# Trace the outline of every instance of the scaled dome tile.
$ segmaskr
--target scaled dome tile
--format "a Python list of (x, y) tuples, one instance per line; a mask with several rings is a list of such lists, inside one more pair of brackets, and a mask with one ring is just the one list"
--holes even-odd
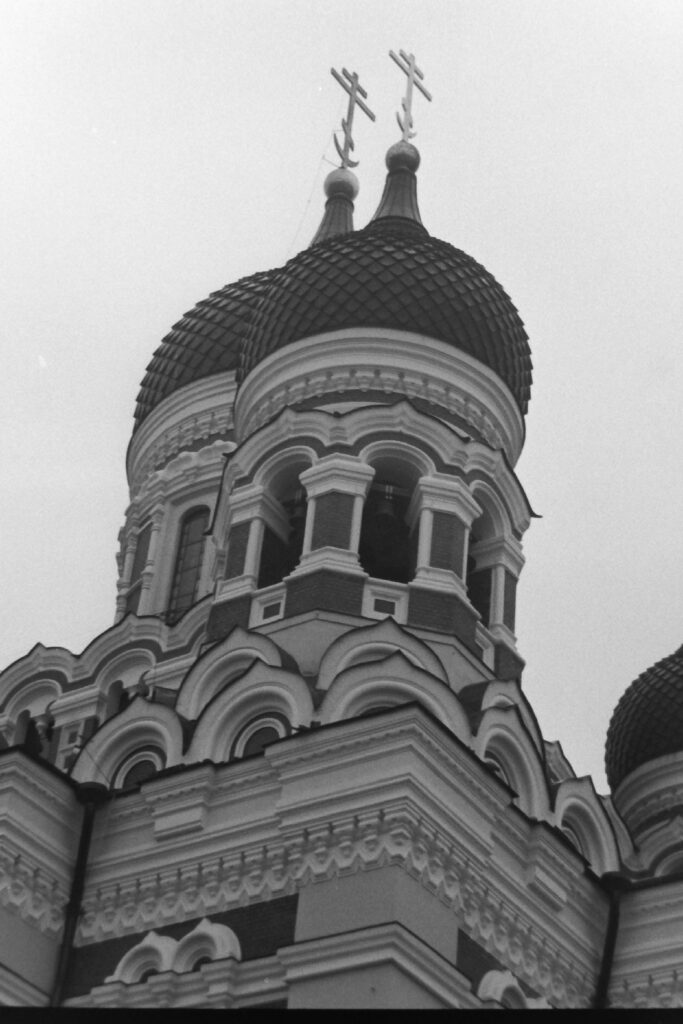
[(642, 765), (664, 755), (683, 751), (683, 646), (673, 654), (661, 660), (642, 674), (630, 685), (617, 704), (608, 727), (605, 756), (606, 772), (610, 787), (614, 791), (626, 776)]

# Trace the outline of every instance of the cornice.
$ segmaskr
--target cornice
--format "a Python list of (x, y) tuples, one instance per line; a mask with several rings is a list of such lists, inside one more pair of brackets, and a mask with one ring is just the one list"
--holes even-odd
[(452, 911), (459, 925), (523, 980), (557, 1006), (588, 1006), (594, 984), (586, 967), (587, 953), (578, 934), (571, 954), (560, 947), (551, 928), (542, 929), (527, 903), (512, 906), (507, 896), (492, 884), (486, 864), (461, 858), (458, 850), (416, 811), (406, 808), (389, 816), (379, 809), (331, 820), (316, 828), (304, 829), (280, 839), (232, 851), (225, 855), (99, 887), (86, 895), (76, 944), (81, 945), (154, 929), (170, 923), (212, 915), (227, 908), (289, 894), (313, 882), (363, 870), (377, 870), (389, 864), (401, 867)]
[(67, 887), (53, 873), (49, 872), (36, 859), (12, 846), (4, 838), (0, 844), (0, 905), (40, 931), (56, 937), (61, 933), (64, 920), (64, 910), (68, 897)]
[(191, 447), (199, 440), (228, 435), (233, 427), (232, 408), (236, 388), (234, 372), (229, 371), (201, 379), (176, 391), (157, 406), (133, 435), (128, 449), (126, 461), (129, 482), (132, 492), (137, 490), (145, 476), (162, 465), (184, 448)]
[[(524, 424), (512, 394), (495, 373), (473, 358), (447, 344), (422, 335), (396, 330), (367, 328), (340, 330), (297, 341), (271, 354), (254, 369), (240, 389), (235, 402), (235, 425), (239, 438), (243, 439), (275, 416), (283, 408), (330, 393), (338, 397), (345, 392), (358, 393), (377, 391), (422, 400), (433, 406), (458, 417), (494, 448), (504, 448), (512, 466), (520, 454), (524, 438)], [(392, 365), (387, 365), (386, 356), (388, 349), (392, 354)]]

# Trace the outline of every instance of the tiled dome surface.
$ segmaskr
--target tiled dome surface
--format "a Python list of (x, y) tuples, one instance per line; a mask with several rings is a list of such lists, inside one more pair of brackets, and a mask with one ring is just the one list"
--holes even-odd
[(683, 646), (673, 654), (661, 660), (637, 678), (626, 691), (615, 708), (607, 733), (605, 761), (608, 783), (614, 791), (624, 778), (638, 767), (660, 756), (683, 751)]
[(137, 427), (162, 400), (184, 386), (202, 378), (238, 368), (240, 348), (256, 307), (275, 271), (257, 273), (226, 286), (199, 303), (178, 322), (163, 340), (150, 361), (138, 395), (135, 419)]
[(523, 414), (528, 408), (532, 367), (527, 337), (521, 320), (509, 297), (489, 272), (468, 255), (445, 242), (431, 237), (422, 226), (406, 218), (386, 218), (374, 221), (363, 230), (329, 240), (300, 253), (275, 274), (258, 308), (245, 345), (242, 364), (244, 375), (270, 353), (301, 338), (328, 331), (356, 327), (384, 327), (416, 332), (442, 340), (489, 366), (507, 384)]

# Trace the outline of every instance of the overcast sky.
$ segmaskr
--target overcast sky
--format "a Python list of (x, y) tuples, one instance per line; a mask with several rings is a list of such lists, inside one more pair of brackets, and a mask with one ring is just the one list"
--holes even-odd
[(127, 502), (124, 461), (137, 389), (153, 351), (175, 321), (209, 292), (246, 274), (279, 265), (310, 242), (323, 210), (322, 182), (335, 158), (331, 135), (345, 110), (345, 96), (329, 74), (332, 65), (358, 71), (378, 121), (356, 116), (359, 191), (355, 225), (365, 225), (382, 193), (385, 149), (399, 137), (395, 117), (406, 81), (386, 54), (390, 48), (415, 52), (434, 102), (415, 97), (421, 213), (428, 231), (470, 253), (497, 277), (519, 309), (530, 337), (535, 369), (525, 451), (516, 469), (538, 518), (525, 536), (526, 559), (518, 593), (518, 642), (527, 664), (523, 684), (548, 739), (558, 738), (579, 775), (591, 773), (602, 792), (604, 735), (616, 700), (634, 677), (683, 643), (681, 624), (683, 373), (683, 130), (683, 3), (679, 0), (313, 0), (0, 0), (0, 139), (3, 270), (1, 277), (0, 666), (25, 654), (37, 640), (79, 652), (114, 620), (117, 537)]

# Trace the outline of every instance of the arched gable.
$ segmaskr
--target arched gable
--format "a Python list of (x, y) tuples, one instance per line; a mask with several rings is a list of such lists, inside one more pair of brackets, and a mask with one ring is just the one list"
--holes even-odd
[(113, 982), (122, 982), (126, 984), (132, 984), (139, 983), (146, 972), (151, 971), (162, 973), (172, 969), (173, 960), (178, 944), (176, 940), (169, 936), (161, 936), (151, 930), (141, 941), (126, 952), (117, 966), (114, 974), (105, 979), (105, 984)]
[(558, 827), (567, 831), (570, 837), (575, 836), (579, 843), (582, 853), (595, 872), (600, 875), (607, 871), (618, 871), (620, 860), (615, 835), (590, 778), (584, 777), (579, 779), (566, 779), (559, 786), (555, 795), (555, 821)]
[(34, 717), (45, 712), (49, 704), (61, 696), (62, 690), (58, 683), (54, 680), (47, 678), (33, 681), (24, 687), (18, 689), (8, 703), (5, 713), (8, 722), (15, 722), (22, 711), (27, 710)]
[(196, 720), (209, 702), (232, 681), (245, 673), (254, 661), (260, 661), (272, 667), (282, 667), (282, 653), (276, 644), (264, 635), (249, 632), (237, 626), (224, 640), (209, 651), (192, 666), (182, 683), (177, 695), (176, 710), (178, 714), (190, 721)]
[(511, 529), (509, 511), (497, 493), (489, 484), (482, 480), (476, 478), (471, 485), (472, 496), (482, 510), (482, 515), (489, 526), (490, 536), (503, 536), (509, 534)]
[(322, 725), (358, 716), (375, 708), (417, 702), (421, 704), (460, 739), (467, 743), (470, 739), (470, 729), (464, 709), (455, 695), (443, 680), (417, 667), (400, 651), (383, 660), (353, 666), (341, 672), (330, 685), (319, 711), (319, 717)]
[(445, 669), (440, 660), (428, 646), (413, 635), (402, 629), (392, 618), (388, 617), (380, 622), (348, 631), (331, 644), (321, 660), (316, 689), (326, 691), (339, 674), (351, 666), (383, 660), (395, 653), (400, 652), (413, 664), (447, 684), (447, 677)]
[(485, 711), (480, 722), (474, 746), (475, 751), (482, 761), (491, 760), (500, 767), (511, 787), (515, 790), (519, 807), (532, 818), (543, 820), (549, 817), (549, 797), (542, 760), (516, 706), (504, 707), (492, 706)]
[(508, 681), (492, 680), (487, 686), (482, 698), (481, 711), (485, 711), (490, 707), (499, 706), (497, 707), (515, 706), (542, 759), (545, 757), (545, 743), (538, 722), (531, 706), (517, 681)]
[(240, 962), (242, 956), (240, 944), (236, 935), (228, 926), (212, 922), (204, 917), (195, 928), (178, 942), (173, 961), (172, 969), (178, 973), (185, 973), (192, 970), (199, 959), (207, 958), (212, 961), (231, 957)]
[(182, 762), (183, 739), (181, 724), (174, 710), (160, 704), (148, 702), (137, 696), (124, 710), (107, 721), (91, 738), (79, 754), (72, 770), (72, 777), (79, 782), (95, 782), (110, 786), (121, 763), (132, 754), (149, 749), (159, 749), (164, 753), (165, 768)]
[(227, 760), (234, 743), (245, 726), (257, 719), (277, 715), (284, 717), (292, 728), (309, 725), (313, 714), (313, 704), (309, 688), (301, 677), (289, 671), (257, 661), (252, 664), (245, 674), (222, 690), (205, 706), (198, 720), (192, 741), (184, 759), (186, 765), (208, 759), (217, 762)]
[(139, 682), (143, 674), (153, 668), (156, 660), (152, 651), (145, 647), (132, 647), (117, 654), (107, 662), (96, 679), (98, 691), (105, 696), (110, 688), (115, 682), (121, 682), (123, 689), (129, 691)]

